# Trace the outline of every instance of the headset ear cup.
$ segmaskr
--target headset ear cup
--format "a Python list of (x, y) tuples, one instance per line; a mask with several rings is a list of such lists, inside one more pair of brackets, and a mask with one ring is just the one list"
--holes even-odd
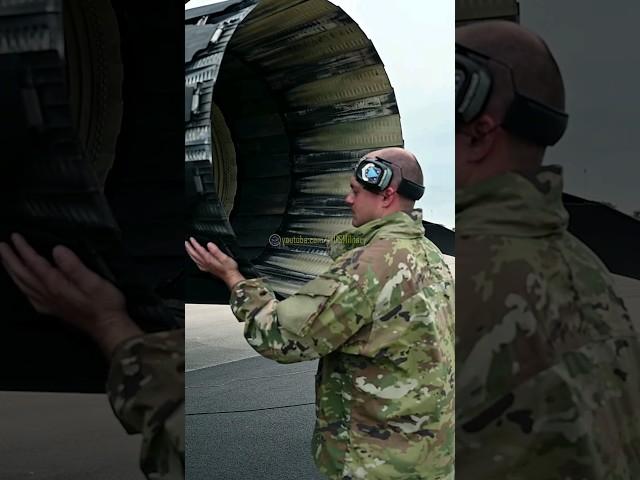
[(463, 54), (456, 52), (456, 69), (460, 70), (462, 80), (456, 87), (456, 125), (469, 123), (476, 119), (484, 110), (491, 94), (493, 83), (491, 75), (488, 69), (482, 64)]

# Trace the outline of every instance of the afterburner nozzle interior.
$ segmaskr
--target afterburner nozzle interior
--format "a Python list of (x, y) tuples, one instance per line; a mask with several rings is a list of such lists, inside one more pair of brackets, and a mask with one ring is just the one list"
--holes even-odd
[[(186, 12), (186, 86), (195, 97), (186, 126), (186, 150), (187, 176), (198, 185), (200, 196), (192, 212), (190, 228), (196, 237), (220, 243), (241, 257), (247, 274), (265, 276), (278, 293), (287, 296), (330, 265), (325, 241), (351, 226), (351, 211), (344, 201), (353, 167), (362, 155), (377, 148), (404, 145), (395, 96), (381, 59), (363, 31), (345, 12), (326, 0), (265, 0), (227, 4), (225, 9), (205, 7)], [(194, 270), (187, 283), (188, 301), (201, 302), (224, 301), (226, 293), (221, 288), (220, 297), (213, 299), (210, 281)]]

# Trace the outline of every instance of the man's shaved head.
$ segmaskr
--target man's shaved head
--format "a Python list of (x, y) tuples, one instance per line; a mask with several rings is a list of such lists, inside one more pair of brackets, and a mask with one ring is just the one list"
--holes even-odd
[[(412, 181), (420, 185), (423, 185), (423, 175), (419, 164), (416, 157), (410, 151), (397, 147), (391, 147), (371, 152), (367, 157), (380, 157), (392, 163), (394, 167), (400, 168), (393, 168), (394, 174), (391, 186), (397, 188), (402, 178)], [(412, 205), (414, 201), (410, 201)]]
[[(505, 21), (486, 21), (456, 28), (456, 42), (464, 46), (510, 65), (512, 69), (516, 88), (523, 94), (561, 111), (565, 109), (565, 91), (560, 71), (551, 53), (542, 38), (517, 24)], [(512, 97), (512, 88), (507, 70), (493, 62), (489, 62), (488, 66), (494, 78), (494, 89), (486, 112), (503, 115)]]
[(380, 218), (393, 213), (402, 211), (409, 212), (414, 208), (415, 201), (405, 197), (397, 193), (397, 188), (402, 178), (409, 180), (422, 185), (423, 181), (422, 171), (415, 156), (408, 151), (401, 148), (385, 148), (367, 153), (366, 158), (378, 157), (391, 163), (391, 167), (393, 171), (393, 177), (390, 185), (381, 192), (373, 192), (366, 189), (357, 181), (355, 175), (350, 180), (350, 191), (345, 198), (346, 204), (351, 208), (353, 216), (352, 222), (353, 226), (358, 227), (372, 220)]
[(546, 148), (501, 128), (506, 114), (514, 98), (514, 89), (523, 95), (557, 110), (565, 111), (565, 90), (560, 70), (544, 41), (537, 35), (515, 23), (503, 21), (485, 21), (471, 24), (456, 28), (456, 43), (496, 60), (485, 63), (492, 77), (492, 90), (485, 110), (476, 118), (465, 125), (456, 125), (456, 187), (461, 188), (509, 171), (531, 171), (539, 167), (543, 160)]

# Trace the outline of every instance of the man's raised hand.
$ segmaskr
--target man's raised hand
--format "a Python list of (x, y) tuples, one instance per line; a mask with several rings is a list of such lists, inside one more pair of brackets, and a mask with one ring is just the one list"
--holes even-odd
[(225, 282), (230, 289), (238, 282), (245, 279), (239, 271), (238, 264), (234, 259), (223, 252), (212, 242), (208, 242), (206, 249), (201, 245), (191, 236), (189, 241), (185, 241), (185, 247), (188, 254), (200, 270), (209, 273)]

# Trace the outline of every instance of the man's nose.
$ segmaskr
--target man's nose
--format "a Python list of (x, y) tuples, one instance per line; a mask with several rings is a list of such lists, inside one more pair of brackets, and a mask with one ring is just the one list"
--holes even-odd
[(347, 205), (351, 205), (353, 204), (352, 197), (351, 193), (350, 193), (346, 195), (344, 201), (345, 199), (345, 203), (349, 204)]

